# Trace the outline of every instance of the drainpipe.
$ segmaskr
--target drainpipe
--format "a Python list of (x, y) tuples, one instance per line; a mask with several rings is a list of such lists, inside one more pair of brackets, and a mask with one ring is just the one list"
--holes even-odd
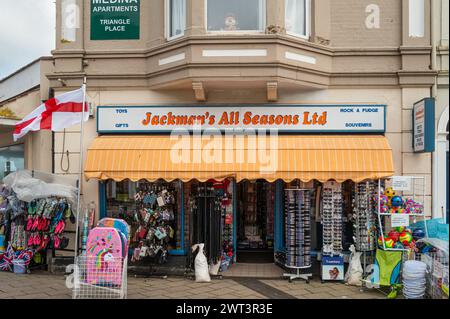
[[(431, 55), (431, 68), (433, 71), (437, 70), (437, 47), (436, 43), (437, 43), (436, 31), (434, 25), (434, 18), (437, 16), (438, 12), (436, 6), (437, 4), (435, 0), (431, 0), (431, 15), (430, 22), (431, 44), (432, 48)], [(437, 96), (437, 77), (436, 75), (431, 91), (431, 97), (436, 98)]]
[[(431, 178), (432, 182), (432, 218), (436, 218), (439, 217), (438, 196), (438, 192), (439, 192), (437, 183), (438, 179), (438, 162), (437, 157), (435, 152), (431, 153), (432, 159), (432, 174)], [(431, 45), (432, 49), (431, 54), (431, 70), (436, 72), (437, 66), (437, 58), (436, 37), (435, 24), (434, 20), (438, 12), (437, 12), (436, 8), (437, 4), (435, 0), (430, 0), (430, 9), (431, 13), (430, 22), (430, 29)], [(434, 79), (434, 82), (431, 88), (431, 97), (436, 99), (437, 95), (437, 74)]]

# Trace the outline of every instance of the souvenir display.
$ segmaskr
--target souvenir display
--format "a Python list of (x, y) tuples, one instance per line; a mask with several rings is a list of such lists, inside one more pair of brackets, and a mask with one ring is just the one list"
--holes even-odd
[(3, 187), (0, 187), (0, 258), (1, 270), (23, 273), (29, 271), (28, 267), (32, 262), (35, 267), (41, 265), (45, 262), (42, 257), (47, 249), (65, 249), (69, 243), (69, 239), (64, 234), (66, 224), (69, 219), (72, 223), (76, 222), (75, 217), (68, 202), (65, 198), (52, 197), (37, 199), (30, 202), (26, 202), (19, 200), (14, 192)]
[(343, 212), (342, 193), (341, 184), (334, 182), (328, 182), (324, 184), (322, 192), (323, 203), (322, 208), (323, 243), (322, 253), (326, 256), (330, 256), (341, 255), (343, 248), (342, 243), (343, 229), (342, 210)]
[(238, 223), (238, 250), (268, 250), (273, 248), (274, 214), (274, 189), (273, 185), (264, 181), (259, 180), (254, 182), (245, 181), (240, 183), (238, 190), (242, 199), (239, 206)]
[[(397, 190), (392, 187), (388, 187), (383, 191), (383, 186), (380, 187), (380, 194), (375, 196), (379, 209), (379, 222), (377, 226), (378, 234), (378, 248), (386, 250), (411, 250), (415, 249), (416, 241), (425, 237), (427, 233), (426, 226), (419, 229), (415, 229), (415, 234), (409, 225), (416, 223), (417, 218), (425, 218), (423, 202), (425, 198), (424, 191), (424, 179), (411, 177), (413, 181), (408, 192), (414, 196), (404, 196), (402, 192)], [(420, 180), (422, 180), (422, 185), (419, 184)], [(421, 191), (423, 195), (418, 195)], [(418, 201), (420, 197), (423, 201)]]
[[(134, 248), (132, 262), (138, 261), (146, 257), (153, 258), (156, 262), (161, 264), (166, 262), (169, 249), (169, 247), (175, 245), (175, 231), (177, 224), (175, 216), (176, 210), (176, 190), (173, 184), (167, 183), (140, 183), (139, 188), (134, 197), (136, 206), (134, 211), (132, 223), (133, 234), (131, 234), (131, 241)], [(128, 237), (127, 230), (123, 229), (124, 235)], [(128, 227), (123, 225), (122, 228)], [(108, 220), (103, 221), (108, 223)]]
[(191, 189), (191, 195), (190, 210), (192, 214), (192, 227), (193, 231), (192, 244), (205, 244), (205, 254), (209, 265), (215, 265), (220, 262), (220, 271), (225, 271), (232, 263), (234, 259), (233, 230), (233, 219), (232, 192), (230, 180), (224, 180), (223, 182), (215, 181), (194, 185)]
[(65, 199), (53, 198), (42, 199), (36, 200), (28, 204), (25, 230), (26, 230), (28, 239), (27, 246), (33, 248), (37, 251), (41, 251), (47, 248), (64, 249), (68, 246), (69, 241), (68, 238), (63, 236), (67, 220), (69, 220), (73, 223), (75, 223), (75, 216), (71, 210), (71, 206)]
[(375, 250), (376, 246), (375, 240), (376, 238), (376, 216), (377, 206), (376, 195), (377, 185), (373, 180), (359, 183), (354, 185), (353, 200), (353, 217), (354, 237), (353, 237), (356, 250), (363, 252)]
[(311, 197), (310, 190), (297, 190), (293, 189), (285, 191), (285, 222), (286, 262), (286, 266), (290, 268), (303, 267), (311, 267), (311, 262), (310, 248), (311, 244)]

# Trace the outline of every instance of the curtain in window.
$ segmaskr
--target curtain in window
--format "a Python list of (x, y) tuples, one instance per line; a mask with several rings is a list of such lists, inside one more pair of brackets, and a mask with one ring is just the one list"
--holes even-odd
[(306, 36), (306, 4), (307, 0), (286, 0), (286, 14), (285, 18), (286, 22), (286, 31), (300, 35)]
[(186, 26), (186, 0), (169, 0), (170, 4), (170, 37), (180, 35), (184, 33)]

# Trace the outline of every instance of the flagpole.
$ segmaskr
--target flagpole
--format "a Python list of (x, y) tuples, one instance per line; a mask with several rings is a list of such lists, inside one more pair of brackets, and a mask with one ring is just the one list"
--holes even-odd
[(84, 77), (83, 82), (82, 88), (83, 92), (82, 115), (80, 130), (80, 144), (79, 167), (78, 190), (77, 198), (76, 229), (75, 242), (75, 246), (74, 263), (76, 263), (76, 259), (78, 255), (79, 229), (79, 222), (81, 206), (81, 192), (83, 173), (83, 153), (84, 155), (83, 146), (83, 133), (85, 112), (86, 96), (86, 77)]

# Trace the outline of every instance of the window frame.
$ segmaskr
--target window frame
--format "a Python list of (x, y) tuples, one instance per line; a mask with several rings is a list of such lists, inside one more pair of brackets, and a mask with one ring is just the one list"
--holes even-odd
[[(306, 2), (306, 11), (305, 20), (306, 18), (305, 27), (305, 35), (296, 33), (296, 32), (286, 30), (286, 34), (294, 37), (303, 39), (308, 40), (310, 39), (311, 33), (311, 16), (312, 12), (311, 7), (311, 0), (305, 0)], [(285, 19), (285, 23), (284, 28), (286, 28), (286, 14), (287, 4), (285, 3), (284, 13)]]
[(260, 19), (262, 23), (262, 29), (258, 30), (242, 30), (228, 31), (212, 30), (208, 30), (208, 1), (210, 0), (204, 0), (204, 13), (205, 30), (206, 34), (219, 35), (233, 35), (256, 34), (260, 34), (265, 33), (267, 26), (267, 0), (257, 0), (261, 3), (261, 7), (262, 15)]
[(184, 18), (185, 20), (185, 28), (182, 33), (172, 36), (170, 35), (172, 18), (170, 12), (171, 12), (170, 7), (171, 9), (171, 0), (164, 0), (165, 5), (164, 6), (164, 10), (165, 12), (164, 17), (165, 23), (164, 21), (165, 33), (165, 37), (167, 41), (171, 41), (185, 36), (185, 32), (187, 27), (187, 9), (188, 11), (187, 4), (187, 0), (183, 0), (185, 3), (185, 7), (186, 9)]

